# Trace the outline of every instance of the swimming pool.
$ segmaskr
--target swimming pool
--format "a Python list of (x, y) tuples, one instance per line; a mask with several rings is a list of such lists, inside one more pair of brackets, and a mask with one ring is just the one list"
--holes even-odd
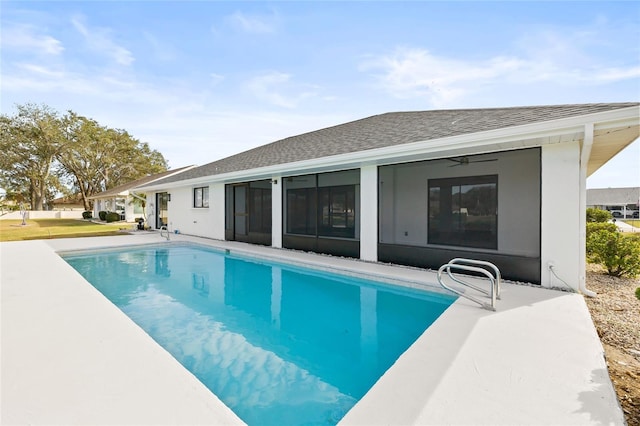
[(415, 340), (455, 299), (447, 295), (398, 288), (360, 279), (227, 253), (203, 247), (168, 244), (161, 246), (106, 251), (64, 256), (65, 260), (168, 351), (248, 424), (335, 424)]

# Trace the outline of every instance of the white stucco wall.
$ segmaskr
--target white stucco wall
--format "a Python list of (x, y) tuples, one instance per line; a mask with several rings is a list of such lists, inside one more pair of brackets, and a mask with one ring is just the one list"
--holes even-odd
[[(193, 187), (174, 188), (167, 191), (171, 194), (171, 200), (168, 205), (169, 230), (172, 232), (178, 231), (184, 234), (201, 236), (207, 238), (224, 239), (224, 184), (213, 184), (209, 186), (209, 208), (197, 208), (193, 207)], [(155, 223), (155, 218), (149, 217), (151, 224)], [(197, 185), (199, 187), (208, 185)], [(155, 200), (155, 193), (153, 197)]]
[[(541, 284), (546, 287), (563, 287), (562, 279), (574, 289), (578, 288), (580, 272), (580, 248), (579, 215), (586, 213), (580, 210), (579, 199), (580, 188), (579, 181), (579, 167), (580, 147), (579, 142), (566, 143), (542, 146), (541, 197)], [(553, 276), (549, 268), (550, 264), (554, 265), (554, 270), (558, 277)]]
[(278, 248), (282, 248), (283, 213), (283, 202), (282, 198), (283, 194), (283, 184), (281, 175), (272, 176), (272, 182), (278, 182), (273, 184), (272, 185), (272, 247)]
[(192, 234), (194, 232), (190, 232), (196, 227), (191, 225), (201, 217), (203, 212), (205, 215), (207, 211), (200, 212), (194, 216), (192, 205), (191, 187), (187, 187), (185, 188), (174, 188), (167, 191), (170, 195), (171, 199), (168, 203), (167, 215), (168, 223), (168, 229), (171, 233), (177, 230), (182, 233)]
[(378, 167), (375, 165), (361, 167), (360, 178), (360, 231), (359, 235), (360, 239), (360, 255), (361, 259), (369, 261), (377, 261), (378, 227)]
[(149, 192), (144, 194), (147, 199), (145, 212), (147, 221), (146, 225), (150, 226), (151, 228), (155, 227), (156, 202), (155, 200), (156, 194), (155, 192)]
[(225, 238), (225, 187), (224, 183), (217, 183), (209, 186), (210, 205), (209, 208), (211, 212), (210, 223), (210, 237), (215, 239), (224, 240)]

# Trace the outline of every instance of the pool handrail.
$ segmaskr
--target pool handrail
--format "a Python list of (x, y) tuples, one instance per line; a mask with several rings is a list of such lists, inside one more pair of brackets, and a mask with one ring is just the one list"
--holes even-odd
[(478, 265), (486, 267), (491, 269), (494, 273), (494, 278), (496, 282), (496, 299), (500, 300), (501, 286), (502, 279), (500, 271), (496, 265), (491, 262), (473, 259), (461, 258), (454, 258), (448, 263), (453, 264), (465, 264)]
[(168, 242), (170, 239), (170, 234), (166, 225), (162, 225), (160, 228), (160, 236), (163, 237), (163, 231), (166, 231), (166, 238)]
[[(451, 292), (479, 304), (484, 308), (490, 310), (495, 311), (496, 299), (499, 297), (501, 276), (499, 270), (496, 266), (489, 262), (470, 259), (456, 258), (451, 261), (443, 265), (438, 269), (437, 276), (438, 281), (442, 287)], [(452, 272), (452, 269), (476, 273), (484, 276), (490, 281), (490, 291), (473, 284), (458, 277)], [(487, 303), (482, 300), (446, 285), (443, 280), (443, 273), (445, 269), (450, 279), (464, 286), (468, 287), (490, 297), (490, 303)], [(485, 268), (471, 265), (479, 265), (491, 268), (495, 276)]]

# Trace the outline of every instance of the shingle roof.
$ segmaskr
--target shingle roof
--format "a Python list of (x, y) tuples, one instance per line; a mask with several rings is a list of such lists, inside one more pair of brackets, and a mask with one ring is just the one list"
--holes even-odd
[(609, 206), (634, 204), (635, 205), (640, 202), (640, 187), (630, 187), (626, 188), (609, 188), (587, 189), (587, 206)]
[(192, 166), (188, 166), (170, 170), (160, 173), (146, 176), (141, 178), (118, 186), (89, 197), (88, 199), (104, 198), (114, 196), (131, 189), (145, 185), (167, 177), (172, 177), (178, 174), (182, 171), (194, 167)]
[(504, 128), (596, 113), (640, 105), (637, 101), (631, 103), (607, 103), (475, 109), (443, 110), (386, 113), (287, 138), (271, 143), (219, 160), (192, 169), (183, 173), (155, 182), (154, 185), (255, 168), (306, 160), (385, 147)]
[(80, 194), (76, 194), (68, 196), (62, 197), (61, 197), (54, 199), (49, 202), (49, 204), (56, 205), (63, 205), (78, 204), (82, 205), (83, 203), (82, 195)]

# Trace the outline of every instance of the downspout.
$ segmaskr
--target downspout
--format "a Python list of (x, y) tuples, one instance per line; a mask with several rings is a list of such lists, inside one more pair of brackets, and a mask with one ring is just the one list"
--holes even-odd
[(586, 189), (587, 167), (593, 145), (594, 135), (594, 123), (589, 123), (584, 125), (584, 137), (581, 151), (579, 181), (579, 220), (578, 222), (580, 239), (579, 244), (579, 259), (580, 271), (578, 287), (581, 293), (587, 296), (594, 297), (598, 294), (586, 288), (586, 197)]

